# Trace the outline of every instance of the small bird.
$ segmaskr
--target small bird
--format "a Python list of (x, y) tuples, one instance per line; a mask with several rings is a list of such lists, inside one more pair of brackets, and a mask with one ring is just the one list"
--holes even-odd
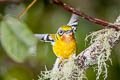
[(74, 33), (75, 34), (78, 23), (78, 21), (79, 17), (77, 15), (73, 14), (68, 24), (60, 27), (60, 29), (59, 27), (56, 33), (57, 34), (35, 34), (35, 36), (39, 39), (41, 40), (39, 41), (47, 42), (51, 42), (51, 43), (53, 46), (53, 51), (57, 57), (61, 59), (59, 62), (60, 62), (65, 59), (69, 59), (72, 55), (76, 53), (76, 42), (75, 37)]

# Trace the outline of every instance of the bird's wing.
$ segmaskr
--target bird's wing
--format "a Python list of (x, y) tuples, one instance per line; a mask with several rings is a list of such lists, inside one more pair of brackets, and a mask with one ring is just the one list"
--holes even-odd
[(69, 26), (73, 26), (72, 27), (75, 34), (77, 27), (79, 19), (79, 16), (75, 14), (72, 14), (72, 15), (67, 25)]
[(35, 37), (39, 39), (40, 41), (45, 42), (52, 42), (50, 43), (55, 42), (55, 35), (53, 34), (35, 34)]

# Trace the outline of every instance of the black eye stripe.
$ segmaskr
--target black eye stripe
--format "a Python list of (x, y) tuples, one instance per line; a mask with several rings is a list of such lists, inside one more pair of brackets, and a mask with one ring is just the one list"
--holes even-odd
[(66, 34), (73, 32), (73, 30), (69, 30), (65, 31), (61, 30), (61, 31), (57, 33), (61, 36), (65, 33), (68, 33)]
[(65, 32), (64, 30), (59, 30), (58, 33), (61, 37)]

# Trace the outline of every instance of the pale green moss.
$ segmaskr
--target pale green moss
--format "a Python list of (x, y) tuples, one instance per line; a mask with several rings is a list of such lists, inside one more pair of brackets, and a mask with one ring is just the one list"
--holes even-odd
[(103, 74), (104, 74), (104, 79), (106, 79), (108, 75), (107, 76), (108, 72), (108, 69), (107, 69), (109, 65), (105, 63), (107, 62), (106, 61), (110, 60), (111, 63), (110, 54), (111, 56), (111, 47), (112, 49), (113, 45), (109, 43), (114, 43), (120, 36), (120, 32), (116, 31), (113, 29), (102, 29), (102, 30), (94, 32), (87, 36), (86, 39), (86, 41), (88, 37), (91, 37), (90, 45), (91, 44), (95, 42), (101, 42), (98, 44), (102, 44), (103, 45), (99, 47), (101, 47), (96, 53), (100, 54), (97, 56), (97, 67), (96, 65), (94, 69), (98, 71), (97, 72), (96, 77), (97, 75), (96, 80), (99, 80), (100, 75)]
[(82, 70), (79, 69), (81, 68), (77, 68), (79, 67), (75, 64), (74, 59), (75, 58), (71, 58), (69, 59), (64, 61), (63, 65), (60, 67), (58, 71), (51, 71), (53, 70), (49, 71), (47, 70), (42, 72), (39, 77), (39, 80), (44, 80), (48, 79), (53, 80), (59, 80), (57, 79), (62, 80), (70, 80), (71, 78), (75, 80), (79, 80), (86, 79), (88, 78), (86, 77), (84, 71)]

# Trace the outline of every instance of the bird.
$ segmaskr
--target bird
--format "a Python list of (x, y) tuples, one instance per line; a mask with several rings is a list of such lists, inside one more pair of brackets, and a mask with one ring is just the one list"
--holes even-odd
[(40, 41), (45, 42), (51, 42), (54, 54), (59, 58), (61, 59), (59, 61), (61, 64), (62, 60), (67, 59), (68, 59), (76, 53), (76, 40), (75, 35), (78, 23), (79, 17), (79, 16), (75, 14), (72, 14), (72, 16), (70, 20), (67, 25), (64, 25), (58, 28), (57, 32), (54, 34), (35, 34), (35, 38), (36, 36)]

